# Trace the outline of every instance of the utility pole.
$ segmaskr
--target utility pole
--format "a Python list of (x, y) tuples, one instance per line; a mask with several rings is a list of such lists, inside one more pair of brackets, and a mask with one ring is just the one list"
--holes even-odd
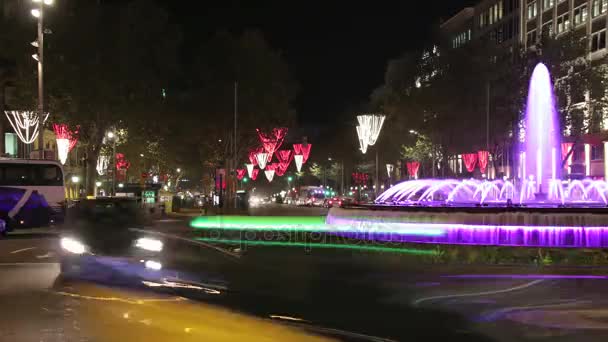
[(238, 81), (235, 81), (234, 86), (234, 126), (233, 149), (233, 170), (234, 170), (233, 174), (234, 186), (234, 202), (235, 210), (238, 206), (238, 200), (236, 190), (236, 179), (237, 157), (237, 127), (238, 105)]
[(38, 143), (40, 151), (39, 159), (44, 159), (44, 99), (43, 76), (44, 50), (44, 28), (43, 24), (44, 14), (44, 1), (39, 1), (39, 12), (37, 32), (38, 39), (37, 43), (38, 53), (38, 97), (39, 125), (40, 129), (38, 139)]

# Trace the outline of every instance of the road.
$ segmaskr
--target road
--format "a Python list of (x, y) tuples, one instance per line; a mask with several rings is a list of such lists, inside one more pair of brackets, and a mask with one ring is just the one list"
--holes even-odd
[[(542, 271), (528, 267), (417, 266), (405, 263), (389, 254), (322, 248), (248, 246), (246, 251), (237, 251), (241, 255), (229, 280), (235, 285), (235, 293), (225, 296), (186, 299), (181, 295), (152, 292), (65, 279), (59, 276), (57, 237), (53, 230), (33, 230), (0, 240), (0, 285), (0, 341), (112, 341), (143, 337), (148, 341), (193, 340), (324, 340), (296, 327), (275, 324), (272, 320), (285, 320), (292, 325), (305, 320), (324, 328), (323, 332), (347, 340), (362, 340), (354, 333), (383, 337), (390, 340), (454, 338), (506, 341), (522, 340), (593, 341), (608, 337), (608, 270), (595, 270), (593, 277), (588, 269)], [(156, 222), (155, 230), (169, 234), (188, 230), (187, 219), (170, 219)], [(290, 209), (291, 215), (317, 215), (323, 212), (316, 209)], [(265, 208), (258, 213), (275, 213), (278, 208)]]

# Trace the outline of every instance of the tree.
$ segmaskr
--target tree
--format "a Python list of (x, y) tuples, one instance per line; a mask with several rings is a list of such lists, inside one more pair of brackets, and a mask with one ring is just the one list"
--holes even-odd
[[(95, 181), (95, 168), (97, 159), (103, 148), (103, 139), (108, 130), (123, 128), (129, 130), (144, 118), (149, 122), (155, 122), (164, 110), (161, 90), (168, 83), (175, 61), (179, 36), (169, 22), (167, 12), (145, 0), (136, 0), (126, 4), (93, 2), (66, 2), (60, 14), (47, 16), (47, 20), (54, 33), (47, 38), (47, 51), (45, 63), (45, 74), (48, 109), (54, 122), (63, 122), (79, 127), (79, 139), (86, 151), (87, 193), (92, 195)], [(19, 97), (33, 109), (36, 104), (31, 97), (31, 85), (18, 86)], [(18, 70), (33, 70), (30, 59), (20, 59)], [(130, 135), (135, 136), (138, 129), (132, 129)]]

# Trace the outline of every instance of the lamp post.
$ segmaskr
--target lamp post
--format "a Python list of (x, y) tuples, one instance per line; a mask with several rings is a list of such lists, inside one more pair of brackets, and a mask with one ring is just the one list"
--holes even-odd
[(111, 195), (115, 197), (116, 191), (116, 170), (117, 172), (116, 165), (116, 142), (117, 138), (114, 133), (110, 131), (110, 132), (107, 133), (107, 137), (112, 141), (112, 161), (113, 159), (112, 168), (112, 191)]
[[(368, 146), (372, 146), (376, 143), (383, 125), (386, 116), (382, 114), (365, 114), (357, 116), (358, 123), (357, 132), (361, 147), (360, 148), (363, 154), (365, 154)], [(379, 188), (378, 154), (378, 150), (376, 147), (375, 166), (374, 193), (377, 195)]]
[(38, 72), (38, 111), (39, 121), (41, 126), (38, 138), (40, 153), (40, 159), (44, 159), (44, 91), (43, 83), (44, 79), (43, 77), (44, 63), (44, 5), (52, 5), (55, 0), (33, 0), (31, 1), (38, 4), (37, 8), (32, 9), (31, 14), (38, 19), (37, 30), (37, 41), (33, 42), (32, 45), (37, 48), (37, 54), (34, 54), (32, 57), (37, 60)]

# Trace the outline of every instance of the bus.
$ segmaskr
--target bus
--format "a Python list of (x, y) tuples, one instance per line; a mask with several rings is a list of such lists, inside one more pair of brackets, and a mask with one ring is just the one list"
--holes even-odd
[(64, 220), (66, 208), (63, 167), (58, 162), (50, 160), (4, 159), (0, 158), (0, 219), (4, 220), (9, 230), (21, 227), (44, 227)]

